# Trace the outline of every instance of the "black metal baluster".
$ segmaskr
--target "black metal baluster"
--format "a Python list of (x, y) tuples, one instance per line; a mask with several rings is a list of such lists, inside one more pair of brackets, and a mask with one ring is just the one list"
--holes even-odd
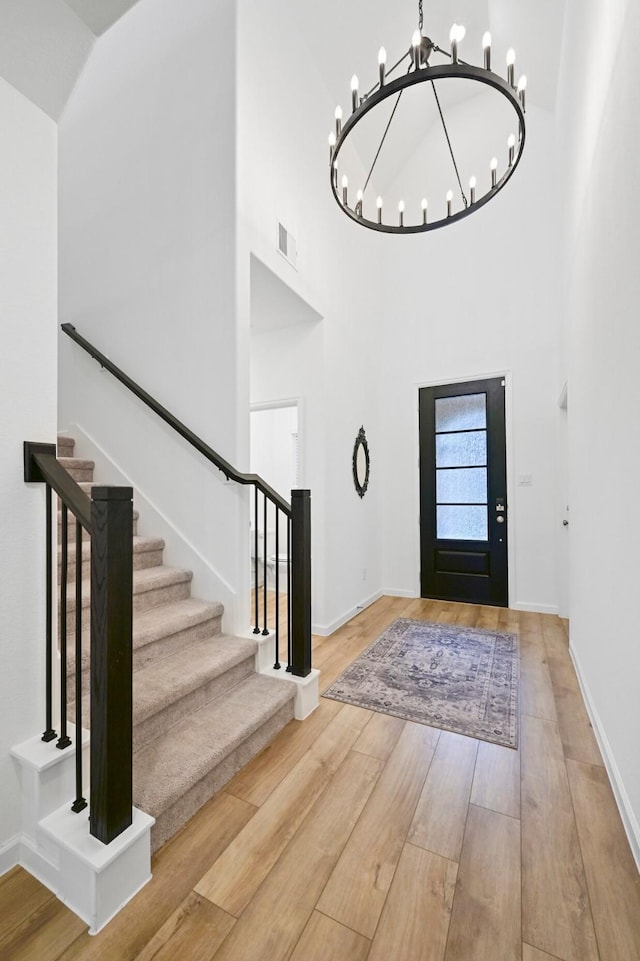
[(258, 488), (254, 485), (254, 592), (255, 596), (254, 600), (255, 608), (255, 626), (253, 632), (255, 634), (260, 634), (259, 621), (259, 597), (258, 593), (259, 589), (258, 552), (259, 537), (258, 534)]
[(80, 522), (76, 520), (76, 581), (75, 585), (76, 621), (75, 644), (75, 715), (76, 737), (76, 797), (71, 808), (73, 812), (78, 813), (87, 807), (87, 802), (83, 795), (82, 755), (82, 614), (82, 527)]
[(67, 587), (68, 563), (68, 513), (66, 505), (62, 502), (61, 555), (60, 586), (60, 709), (60, 724), (61, 734), (55, 747), (62, 749), (67, 747), (72, 743), (67, 733)]
[(267, 550), (268, 546), (267, 541), (267, 495), (263, 494), (264, 503), (263, 528), (263, 550), (264, 554), (263, 561), (263, 626), (262, 635), (266, 637), (269, 633), (267, 625)]
[(275, 620), (275, 659), (274, 668), (279, 670), (281, 666), (279, 658), (279, 508), (275, 504), (275, 521), (276, 525), (275, 530)]
[(291, 637), (292, 633), (291, 606), (291, 517), (288, 515), (287, 522), (287, 666), (286, 670), (291, 673), (292, 667), (292, 658)]
[(52, 548), (52, 490), (49, 484), (46, 484), (46, 720), (45, 731), (42, 735), (42, 740), (48, 742), (55, 739), (57, 735), (53, 727), (52, 714), (52, 698), (53, 676), (52, 670), (53, 650), (53, 571)]

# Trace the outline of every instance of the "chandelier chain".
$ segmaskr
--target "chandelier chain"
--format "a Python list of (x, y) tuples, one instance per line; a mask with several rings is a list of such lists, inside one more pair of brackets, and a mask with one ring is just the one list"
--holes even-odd
[(419, 10), (419, 26), (420, 32), (422, 32), (423, 26), (423, 0), (419, 0), (418, 8)]
[(457, 164), (453, 150), (442, 110), (440, 104), (434, 81), (432, 79), (431, 84), (443, 127), (450, 153), (465, 209), (468, 207), (468, 201), (464, 191), (459, 173)]

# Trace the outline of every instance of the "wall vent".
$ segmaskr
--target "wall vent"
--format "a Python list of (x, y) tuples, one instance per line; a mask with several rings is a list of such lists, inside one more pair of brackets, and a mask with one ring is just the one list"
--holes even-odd
[(297, 270), (297, 246), (295, 238), (289, 233), (282, 223), (278, 222), (278, 230), (277, 247), (278, 251), (288, 262), (292, 266)]

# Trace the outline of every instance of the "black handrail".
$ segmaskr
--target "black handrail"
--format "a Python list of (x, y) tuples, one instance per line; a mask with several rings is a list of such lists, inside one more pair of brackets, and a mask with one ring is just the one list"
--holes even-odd
[(76, 328), (70, 323), (61, 324), (61, 329), (105, 369), (107, 370), (155, 413), (220, 470), (226, 478), (243, 485), (254, 485), (285, 513), (291, 517), (291, 505), (258, 475), (239, 472), (226, 460), (214, 450), (112, 362), (108, 358), (77, 332)]
[[(224, 474), (226, 478), (242, 485), (253, 485), (255, 489), (254, 507), (255, 513), (254, 549), (255, 553), (254, 585), (255, 597), (255, 619), (254, 634), (270, 635), (267, 625), (267, 597), (268, 563), (267, 551), (268, 519), (267, 500), (275, 507), (276, 550), (275, 559), (276, 602), (275, 617), (275, 669), (280, 668), (279, 563), (279, 513), (283, 513), (287, 519), (287, 644), (288, 656), (287, 671), (297, 676), (307, 676), (311, 670), (311, 564), (310, 491), (293, 490), (290, 504), (257, 474), (240, 472), (236, 469), (80, 334), (72, 324), (64, 323), (61, 330), (67, 335), (195, 449)], [(259, 577), (258, 490), (263, 494), (263, 555), (262, 559), (263, 611), (262, 631), (259, 625)]]
[(30, 479), (45, 481), (59, 496), (87, 531), (91, 533), (92, 524), (91, 517), (91, 500), (71, 477), (67, 471), (60, 465), (55, 455), (48, 452), (52, 445), (40, 445), (30, 443), (24, 447), (25, 469), (25, 475), (29, 468), (28, 460), (36, 463), (39, 469), (39, 474), (37, 478), (32, 474)]

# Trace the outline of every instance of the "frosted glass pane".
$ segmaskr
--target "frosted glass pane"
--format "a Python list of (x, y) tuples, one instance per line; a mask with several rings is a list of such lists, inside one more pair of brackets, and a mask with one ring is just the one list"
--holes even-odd
[(442, 432), (486, 428), (486, 394), (463, 395), (436, 399), (435, 403), (436, 419), (436, 432)]
[(437, 539), (465, 540), (484, 541), (488, 540), (488, 518), (486, 506), (477, 507), (461, 506), (437, 506)]
[(476, 468), (474, 469), (460, 469), (438, 470), (436, 476), (436, 499), (438, 504), (487, 504), (487, 468)]
[(455, 434), (444, 434), (436, 435), (436, 466), (440, 468), (447, 467), (454, 467), (485, 466), (487, 461), (486, 430)]

